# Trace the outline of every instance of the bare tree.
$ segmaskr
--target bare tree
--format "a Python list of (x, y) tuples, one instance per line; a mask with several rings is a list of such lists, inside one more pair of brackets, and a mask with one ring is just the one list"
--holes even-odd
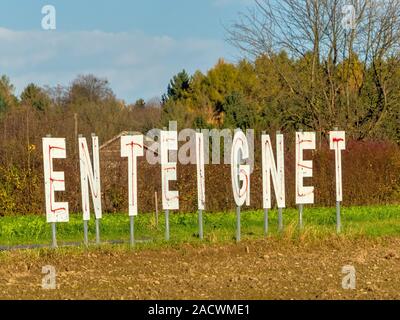
[[(304, 107), (313, 119), (309, 126), (322, 130), (338, 122), (338, 118), (342, 117), (345, 126), (361, 133), (361, 129), (373, 131), (380, 123), (388, 105), (386, 81), (387, 81), (387, 72), (383, 66), (386, 60), (398, 54), (400, 40), (400, 0), (254, 0), (254, 6), (245, 12), (240, 14), (238, 19), (228, 30), (228, 41), (240, 49), (248, 57), (256, 58), (262, 55), (272, 58), (277, 52), (286, 51), (291, 59), (308, 59), (307, 75), (285, 74), (285, 70), (275, 66), (277, 72), (286, 83), (293, 93), (304, 101)], [(360, 105), (358, 110), (354, 110), (355, 99), (361, 96), (366, 83), (371, 76), (377, 98), (373, 105)], [(352, 5), (354, 15), (350, 25), (345, 25), (346, 14), (343, 10), (347, 6)]]

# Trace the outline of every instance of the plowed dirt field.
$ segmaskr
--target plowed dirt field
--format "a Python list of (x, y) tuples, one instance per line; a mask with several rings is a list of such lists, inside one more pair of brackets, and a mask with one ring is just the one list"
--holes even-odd
[[(400, 238), (392, 238), (369, 240), (348, 240), (336, 238), (308, 242), (299, 240), (293, 241), (278, 239), (271, 239), (228, 244), (181, 245), (172, 248), (144, 249), (130, 251), (126, 249), (104, 248), (86, 251), (73, 249), (60, 251), (44, 250), (25, 250), (0, 253), (0, 298), (5, 299), (400, 299)], [(45, 264), (55, 266), (57, 288), (53, 290), (42, 289), (42, 268)], [(346, 265), (353, 265), (356, 271), (356, 289), (342, 289), (342, 268)]]

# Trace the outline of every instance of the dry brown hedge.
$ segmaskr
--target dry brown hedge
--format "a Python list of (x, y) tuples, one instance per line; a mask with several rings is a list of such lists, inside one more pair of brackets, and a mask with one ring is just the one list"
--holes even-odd
[[(349, 141), (343, 154), (343, 175), (344, 205), (375, 205), (399, 203), (400, 195), (400, 147), (393, 143), (382, 141)], [(41, 157), (35, 156), (30, 171), (16, 166), (2, 166), (0, 172), (0, 215), (36, 213), (41, 215), (44, 211), (44, 193)], [(101, 155), (101, 168), (103, 203), (103, 209), (107, 212), (127, 212), (127, 180), (125, 172), (127, 172), (127, 160), (119, 157), (119, 149), (115, 148), (113, 156)], [(315, 185), (315, 206), (335, 206), (335, 197), (334, 152), (330, 150), (325, 140), (319, 144), (317, 150), (306, 152), (305, 157), (314, 161), (313, 178), (307, 179), (306, 184)], [(230, 165), (206, 165), (206, 203), (207, 211), (221, 211), (232, 210), (234, 206), (231, 188)], [(160, 189), (160, 165), (149, 165), (142, 157), (137, 165), (141, 168), (138, 177), (139, 212), (151, 212), (155, 211), (154, 192), (158, 191), (159, 208), (161, 209)], [(66, 192), (57, 192), (57, 199), (69, 201), (71, 212), (81, 212), (81, 204), (79, 173), (79, 163), (72, 151), (66, 160), (55, 160), (55, 170), (66, 170)], [(180, 212), (194, 212), (197, 206), (196, 173), (195, 165), (178, 165), (178, 181), (171, 184), (171, 188), (178, 188), (180, 195)], [(285, 155), (286, 187), (287, 206), (295, 206), (294, 200), (295, 174), (294, 144), (287, 139)], [(259, 149), (256, 143), (255, 166), (251, 178), (251, 208), (262, 208), (262, 187)], [(67, 140), (67, 146), (71, 146), (74, 141)]]
[[(399, 203), (400, 195), (400, 148), (395, 144), (388, 142), (366, 141), (349, 141), (342, 157), (343, 161), (343, 179), (344, 205), (376, 205), (394, 203)], [(306, 180), (307, 184), (315, 186), (315, 206), (335, 206), (335, 183), (334, 152), (330, 150), (327, 143), (322, 143), (316, 151), (311, 152), (307, 151), (305, 155), (314, 161), (313, 177)], [(206, 205), (208, 211), (221, 211), (232, 210), (234, 206), (229, 165), (219, 164), (221, 165), (206, 165)], [(116, 165), (113, 170), (103, 168), (103, 189), (105, 196), (105, 209), (109, 211), (124, 211), (127, 206), (127, 182), (122, 177), (127, 165), (122, 161), (122, 165)], [(144, 212), (154, 212), (154, 191), (158, 191), (160, 204), (160, 166), (151, 166), (142, 159), (139, 163), (141, 170), (138, 177), (140, 210)], [(196, 169), (195, 165), (178, 165), (178, 181), (171, 186), (178, 188), (180, 195), (180, 212), (194, 212), (197, 206)], [(294, 145), (289, 144), (285, 153), (285, 169), (287, 206), (295, 206), (295, 164)], [(259, 155), (256, 154), (255, 166), (251, 178), (251, 208), (262, 208), (262, 179)]]

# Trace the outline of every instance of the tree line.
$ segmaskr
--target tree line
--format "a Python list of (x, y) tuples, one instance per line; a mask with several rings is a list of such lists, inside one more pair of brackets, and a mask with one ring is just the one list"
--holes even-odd
[[(345, 130), (349, 139), (356, 141), (385, 140), (398, 145), (400, 141), (400, 0), (366, 0), (350, 1), (355, 7), (355, 28), (347, 29), (342, 24), (342, 7), (349, 2), (342, 0), (254, 0), (254, 4), (239, 15), (237, 21), (227, 27), (227, 40), (244, 54), (238, 62), (229, 62), (221, 58), (208, 72), (195, 71), (192, 75), (183, 70), (174, 75), (166, 86), (166, 92), (159, 98), (149, 100), (139, 99), (133, 103), (127, 103), (116, 96), (107, 80), (91, 75), (80, 75), (67, 86), (41, 87), (33, 83), (28, 85), (18, 97), (15, 93), (15, 88), (6, 74), (0, 77), (0, 215), (19, 212), (40, 212), (42, 197), (42, 169), (41, 138), (47, 135), (66, 137), (68, 145), (75, 146), (79, 133), (89, 137), (92, 132), (98, 134), (101, 144), (123, 131), (138, 131), (144, 133), (151, 129), (168, 126), (168, 121), (177, 120), (179, 128), (250, 128), (261, 131), (289, 133), (299, 129), (319, 132), (321, 139), (334, 127)], [(67, 153), (72, 163), (76, 163), (77, 149), (72, 147)]]

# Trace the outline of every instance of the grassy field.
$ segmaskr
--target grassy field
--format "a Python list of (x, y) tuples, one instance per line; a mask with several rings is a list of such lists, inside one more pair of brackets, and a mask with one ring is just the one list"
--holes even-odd
[[(357, 237), (361, 236), (374, 237), (400, 235), (400, 206), (381, 206), (377, 207), (356, 207), (342, 208), (343, 237)], [(297, 226), (298, 214), (296, 209), (284, 209), (284, 231), (281, 235), (277, 230), (277, 211), (271, 210), (269, 216), (269, 236), (294, 238), (301, 237), (318, 238), (335, 234), (335, 208), (313, 208), (309, 207), (304, 210), (304, 227), (300, 234)], [(51, 229), (44, 216), (22, 216), (0, 217), (0, 246), (7, 246), (29, 244), (49, 244), (51, 240)], [(204, 214), (204, 234), (206, 242), (227, 242), (235, 240), (235, 225), (236, 215), (232, 212), (220, 213)], [(199, 242), (196, 212), (187, 214), (170, 214), (170, 225), (171, 243)], [(158, 228), (155, 224), (154, 214), (141, 214), (135, 218), (135, 238), (141, 240), (149, 240), (152, 245), (162, 244), (164, 239), (164, 215), (160, 215)], [(116, 240), (129, 241), (129, 218), (127, 214), (104, 214), (101, 224), (101, 240)], [(242, 240), (259, 239), (263, 237), (263, 211), (242, 211), (241, 222)], [(57, 235), (58, 243), (83, 242), (83, 224), (81, 215), (71, 214), (69, 223), (63, 223), (57, 224)], [(89, 240), (95, 240), (95, 224), (93, 218), (89, 224)]]
[[(343, 233), (336, 235), (334, 208), (304, 208), (304, 229), (299, 233), (297, 222), (298, 217), (296, 209), (284, 210), (284, 233), (277, 233), (277, 211), (270, 212), (270, 225), (268, 238), (263, 235), (263, 211), (248, 211), (242, 213), (242, 241), (235, 244), (235, 213), (205, 214), (204, 225), (205, 240), (200, 242), (197, 232), (197, 214), (170, 214), (171, 242), (164, 241), (164, 216), (160, 215), (160, 225), (156, 228), (153, 214), (141, 214), (136, 219), (136, 238), (151, 241), (138, 243), (133, 251), (129, 244), (129, 218), (127, 214), (105, 214), (101, 224), (101, 237), (104, 242), (101, 246), (91, 245), (89, 249), (82, 245), (83, 237), (82, 215), (71, 215), (69, 223), (57, 224), (58, 244), (73, 242), (78, 245), (61, 247), (56, 250), (49, 248), (38, 248), (31, 250), (0, 250), (0, 300), (6, 299), (248, 299), (399, 299), (400, 277), (400, 206), (342, 208)], [(28, 244), (51, 244), (51, 229), (43, 216), (0, 217), (0, 249), (8, 246)], [(54, 266), (57, 273), (57, 290), (44, 290), (41, 285), (43, 278), (42, 268), (47, 265)], [(346, 290), (342, 288), (343, 266), (353, 265), (357, 273), (357, 285), (355, 290)], [(94, 244), (95, 226), (93, 219), (90, 224), (90, 237)], [(108, 244), (105, 240), (124, 240), (126, 244)]]

